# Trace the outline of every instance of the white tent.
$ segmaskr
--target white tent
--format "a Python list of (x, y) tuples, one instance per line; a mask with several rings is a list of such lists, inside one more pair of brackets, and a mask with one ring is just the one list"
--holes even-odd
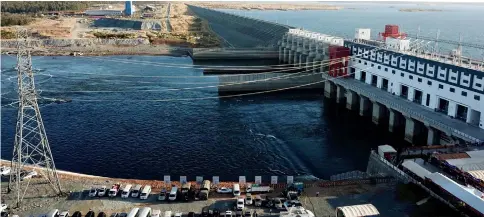
[(347, 206), (341, 207), (337, 207), (336, 212), (336, 216), (339, 217), (355, 217), (372, 216), (376, 216), (380, 214), (379, 212), (374, 205), (370, 204), (365, 204), (361, 205)]

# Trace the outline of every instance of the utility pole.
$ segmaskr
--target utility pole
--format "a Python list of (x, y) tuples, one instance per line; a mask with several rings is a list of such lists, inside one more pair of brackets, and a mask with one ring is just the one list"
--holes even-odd
[[(34, 171), (44, 179), (48, 181), (56, 194), (58, 195), (62, 194), (62, 190), (55, 166), (51, 151), (41, 116), (37, 100), (38, 95), (35, 88), (30, 49), (29, 32), (25, 29), (18, 29), (17, 34), (17, 54), (18, 88), (19, 103), (14, 146), (11, 164), (11, 174), (8, 186), (8, 192), (14, 191), (16, 194), (16, 199), (17, 207), (20, 207), (23, 199), (29, 187), (31, 180), (22, 180), (26, 173)], [(30, 185), (31, 189), (37, 186)]]

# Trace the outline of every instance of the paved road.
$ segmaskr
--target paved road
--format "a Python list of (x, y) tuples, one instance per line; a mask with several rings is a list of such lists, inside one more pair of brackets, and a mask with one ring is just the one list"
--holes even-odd
[(461, 121), (451, 118), (444, 114), (436, 112), (421, 105), (414, 103), (395, 95), (362, 82), (355, 79), (334, 79), (333, 82), (355, 91), (358, 93), (362, 93), (370, 99), (370, 100), (378, 102), (424, 123), (428, 123), (433, 127), (441, 131), (451, 133), (452, 135), (467, 141), (473, 141), (477, 140), (484, 141), (484, 130)]

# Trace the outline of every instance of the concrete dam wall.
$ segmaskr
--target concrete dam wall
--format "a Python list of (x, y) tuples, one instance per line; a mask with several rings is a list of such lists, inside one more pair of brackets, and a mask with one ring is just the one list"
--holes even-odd
[(219, 35), (228, 47), (242, 48), (265, 47), (277, 47), (277, 44), (284, 34), (288, 32), (292, 27), (276, 23), (231, 14), (220, 11), (189, 5), (188, 4), (189, 9), (202, 19), (206, 19), (214, 32)]

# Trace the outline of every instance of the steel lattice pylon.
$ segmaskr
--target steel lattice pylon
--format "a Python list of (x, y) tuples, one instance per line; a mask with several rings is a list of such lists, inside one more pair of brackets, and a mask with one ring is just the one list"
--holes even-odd
[(16, 194), (18, 207), (20, 206), (29, 186), (31, 179), (26, 179), (22, 181), (23, 172), (35, 171), (50, 183), (56, 194), (61, 194), (62, 192), (51, 151), (44, 127), (37, 101), (37, 94), (34, 82), (34, 75), (32, 69), (32, 63), (30, 50), (29, 33), (26, 29), (18, 29), (17, 34), (18, 47), (17, 60), (18, 82), (18, 91), (19, 101), (17, 122), (13, 153), (11, 164), (11, 174), (8, 187), (9, 192), (13, 190)]

